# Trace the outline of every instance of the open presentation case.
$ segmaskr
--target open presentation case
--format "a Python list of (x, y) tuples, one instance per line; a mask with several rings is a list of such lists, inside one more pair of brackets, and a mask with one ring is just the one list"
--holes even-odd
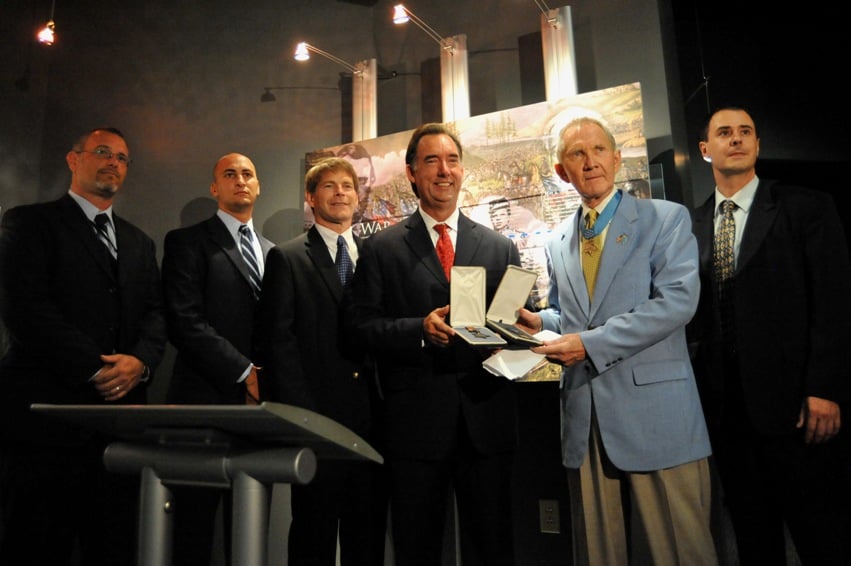
[(532, 346), (541, 344), (540, 340), (513, 325), (518, 318), (520, 308), (525, 305), (537, 278), (537, 273), (514, 265), (509, 265), (502, 278), (489, 308), (485, 312), (486, 280), (486, 269), (480, 266), (453, 266), (451, 273), (450, 304), (450, 324), (459, 336), (473, 346), (500, 347), (511, 344), (515, 345)]

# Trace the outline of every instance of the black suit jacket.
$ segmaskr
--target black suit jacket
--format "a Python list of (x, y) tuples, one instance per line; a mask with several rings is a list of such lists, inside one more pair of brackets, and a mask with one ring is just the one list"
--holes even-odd
[[(172, 379), (167, 398), (171, 403), (205, 404), (245, 404), (245, 387), (237, 381), (251, 362), (251, 339), (257, 302), (250, 286), (247, 268), (236, 243), (223, 222), (216, 215), (195, 225), (170, 231), (165, 237), (162, 272), (169, 339), (177, 350)], [(265, 255), (274, 244), (260, 236), (260, 244)]]
[(340, 340), (340, 307), (343, 295), (343, 288), (328, 249), (317, 229), (313, 227), (308, 232), (272, 249), (268, 255), (255, 340), (258, 363), (262, 366), (261, 395), (263, 399), (303, 407), (331, 418), (368, 440), (372, 440), (370, 433), (374, 375), (366, 357), (355, 349), (346, 350), (346, 340)]
[[(434, 309), (450, 304), (450, 288), (421, 215), (415, 211), (409, 218), (370, 237), (364, 244), (352, 284), (351, 304), (346, 308), (346, 324), (351, 330), (351, 338), (374, 355), (386, 407), (387, 454), (397, 456), (428, 459), (444, 457), (457, 447), (459, 426), (465, 427), (476, 449), (486, 454), (512, 450), (517, 444), (517, 419), (514, 392), (510, 381), (487, 373), (481, 365), (486, 353), (474, 350), (458, 337), (448, 348), (423, 347), (422, 326), (424, 317)], [(455, 265), (477, 265), (486, 267), (486, 300), (488, 305), (508, 264), (520, 265), (519, 252), (511, 240), (469, 219), (462, 214), (459, 219)]]
[[(846, 238), (836, 209), (829, 194), (761, 179), (746, 223), (733, 282), (735, 341), (744, 398), (752, 422), (762, 434), (793, 432), (804, 397), (815, 396), (841, 402), (848, 400), (850, 383), (848, 370), (851, 315), (851, 270)], [(695, 367), (710, 424), (724, 396), (721, 345), (718, 329), (718, 307), (712, 265), (715, 200), (713, 195), (693, 213), (693, 224), (700, 251), (701, 297), (698, 310), (688, 328), (690, 342), (696, 347)]]
[[(115, 214), (113, 218), (119, 257), (116, 271), (110, 264), (110, 260), (83, 211), (70, 196), (66, 195), (55, 201), (12, 208), (3, 215), (0, 242), (0, 269), (2, 273), (2, 313), (10, 338), (10, 349), (0, 363), (0, 431), (38, 442), (68, 445), (89, 438), (89, 433), (31, 413), (29, 406), (33, 403), (72, 404), (107, 404), (88, 381), (103, 365), (99, 355), (113, 352), (134, 355), (153, 371), (163, 356), (166, 339), (159, 274), (154, 242), (139, 229)], [(146, 403), (146, 384), (139, 384), (119, 402), (129, 404)]]

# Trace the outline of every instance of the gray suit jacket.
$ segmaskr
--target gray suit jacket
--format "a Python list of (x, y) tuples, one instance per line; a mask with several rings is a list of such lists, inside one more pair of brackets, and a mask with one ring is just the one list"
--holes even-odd
[(684, 327), (696, 310), (699, 290), (698, 253), (686, 207), (666, 201), (635, 198), (625, 193), (607, 232), (592, 303), (589, 298), (582, 270), (579, 246), (580, 211), (569, 219), (548, 245), (551, 282), (550, 309), (542, 312), (545, 328), (563, 333), (579, 333), (587, 352), (587, 359), (564, 370), (561, 380), (563, 463), (568, 468), (579, 468), (587, 451), (593, 401), (604, 449), (618, 469), (637, 472), (663, 469), (705, 457), (711, 453), (706, 426), (687, 349)]

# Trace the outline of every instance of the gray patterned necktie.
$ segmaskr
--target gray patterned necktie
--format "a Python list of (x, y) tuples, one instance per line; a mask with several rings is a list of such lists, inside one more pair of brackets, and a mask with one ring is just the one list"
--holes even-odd
[(733, 213), (737, 206), (732, 200), (724, 200), (721, 205), (722, 213), (722, 218), (719, 226), (715, 234), (713, 251), (714, 255), (714, 266), (716, 283), (722, 291), (727, 281), (731, 278), (734, 272), (735, 266), (734, 244), (736, 231)]

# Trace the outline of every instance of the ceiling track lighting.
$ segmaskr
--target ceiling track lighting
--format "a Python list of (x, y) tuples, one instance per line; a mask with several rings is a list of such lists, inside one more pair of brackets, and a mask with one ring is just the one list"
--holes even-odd
[(37, 32), (37, 39), (39, 43), (49, 46), (53, 45), (55, 41), (55, 23), (54, 18), (55, 0), (52, 0), (50, 15), (50, 17), (44, 27)]
[(411, 21), (416, 25), (441, 46), (442, 49), (453, 53), (455, 46), (453, 39), (440, 36), (437, 32), (402, 4), (398, 4), (394, 6), (393, 19), (393, 24), (400, 25)]

